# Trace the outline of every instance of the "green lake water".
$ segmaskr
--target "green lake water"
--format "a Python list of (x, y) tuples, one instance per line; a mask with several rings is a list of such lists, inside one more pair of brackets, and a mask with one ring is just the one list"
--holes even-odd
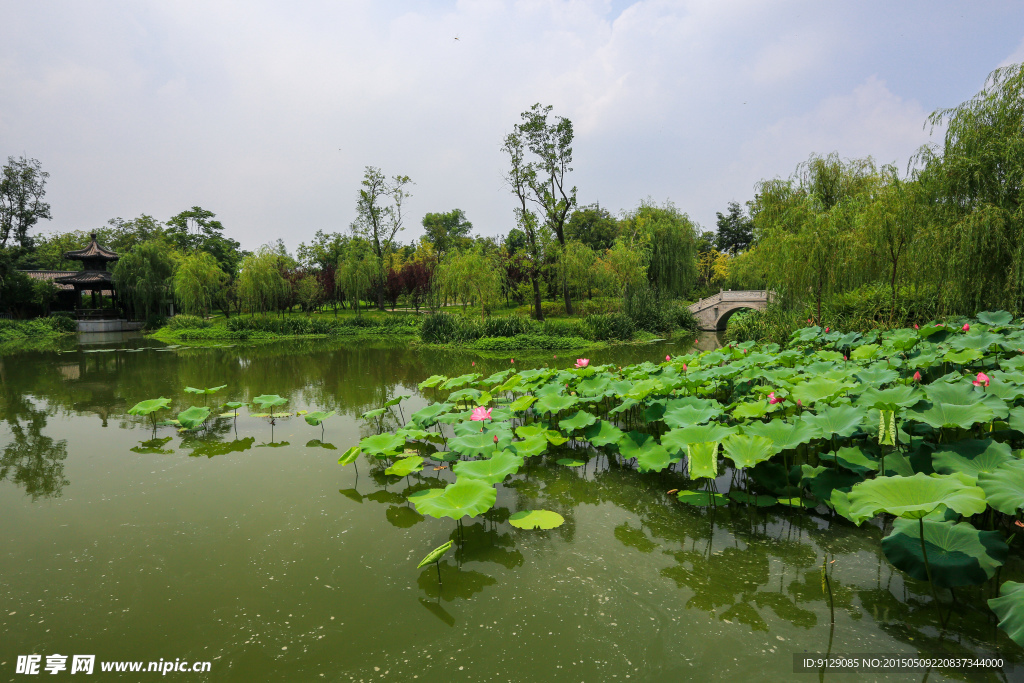
[[(354, 467), (336, 464), (341, 452), (378, 429), (358, 416), (398, 394), (411, 394), (403, 415), (426, 405), (415, 386), (429, 375), (505, 370), (510, 360), (384, 344), (344, 348), (332, 340), (218, 348), (173, 348), (135, 337), (111, 343), (67, 344), (64, 352), (28, 352), (0, 357), (0, 677), (23, 681), (14, 669), (18, 655), (95, 654), (98, 661), (211, 661), (211, 673), (168, 673), (168, 680), (253, 681), (548, 681), (1021, 680), (1024, 668), (998, 674), (943, 670), (926, 673), (793, 674), (793, 653), (834, 653), (1001, 653), (1008, 663), (1024, 661), (984, 605), (988, 587), (961, 591), (947, 630), (942, 633), (927, 585), (906, 578), (881, 555), (882, 525), (850, 526), (813, 511), (686, 508), (665, 491), (691, 486), (677, 471), (641, 475), (598, 456), (581, 469), (555, 465), (558, 455), (530, 459), (522, 472), (499, 486), (496, 509), (465, 524), (462, 542), (439, 565), (415, 569), (424, 554), (455, 536), (454, 522), (420, 517), (404, 498), (428, 479), (455, 480), (450, 471), (432, 468), (403, 479), (383, 475), (384, 465), (362, 457)], [(336, 410), (322, 430), (294, 417), (270, 424), (241, 410), (238, 419), (220, 418), (200, 437), (150, 427), (125, 412), (139, 400), (164, 396), (174, 399), (173, 413), (203, 401), (182, 388), (228, 386), (210, 405), (272, 393), (289, 398), (286, 410)], [(593, 352), (593, 362), (624, 364), (658, 359), (687, 349), (663, 342)], [(521, 531), (507, 524), (509, 514), (534, 507), (558, 511), (567, 522), (553, 531)], [(517, 367), (570, 366), (575, 358), (536, 354), (515, 359)], [(821, 583), (822, 559), (830, 563), (835, 605), (835, 631)], [(147, 680), (159, 674), (97, 673), (99, 679)], [(1023, 576), (1016, 559), (1002, 569), (1002, 580)]]

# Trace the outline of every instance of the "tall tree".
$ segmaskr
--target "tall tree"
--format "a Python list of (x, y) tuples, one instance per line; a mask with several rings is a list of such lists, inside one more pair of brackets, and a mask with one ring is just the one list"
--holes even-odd
[(753, 239), (753, 221), (744, 212), (738, 202), (730, 201), (727, 206), (728, 213), (724, 216), (721, 212), (716, 212), (717, 233), (715, 237), (715, 245), (717, 249), (734, 255), (748, 249)]
[(502, 150), (509, 156), (510, 166), (504, 180), (520, 203), (514, 210), (518, 230), (524, 238), (525, 247), (520, 253), (526, 257), (520, 260), (531, 281), (533, 292), (535, 317), (539, 322), (543, 320), (540, 285), (540, 270), (543, 260), (544, 235), (536, 215), (528, 206), (529, 196), (536, 175), (534, 167), (525, 161), (523, 134), (518, 125), (505, 138)]
[(175, 296), (184, 313), (195, 315), (207, 315), (221, 295), (221, 291), (228, 279), (227, 274), (222, 271), (213, 255), (207, 252), (201, 251), (184, 255), (178, 266), (173, 279)]
[(469, 236), (473, 226), (466, 218), (464, 212), (457, 208), (445, 213), (427, 213), (422, 220), (422, 224), (426, 232), (427, 237), (433, 245), (438, 255), (442, 257), (450, 250), (459, 246)]
[[(541, 215), (563, 249), (566, 241), (565, 226), (569, 216), (577, 204), (577, 187), (567, 188), (567, 176), (572, 170), (572, 144), (574, 135), (572, 122), (563, 116), (556, 117), (553, 123), (549, 123), (548, 117), (552, 109), (551, 105), (543, 106), (538, 103), (522, 114), (523, 122), (516, 127), (527, 147), (534, 157), (534, 161), (530, 162), (532, 170), (526, 177), (530, 190), (529, 198), (539, 207)], [(573, 311), (568, 283), (564, 278), (562, 284), (566, 313), (571, 315)]]
[(170, 293), (174, 271), (173, 248), (165, 240), (157, 239), (141, 243), (129, 252), (121, 256), (112, 271), (114, 283), (121, 299), (132, 309), (136, 318), (147, 319), (154, 314), (160, 314), (162, 305)]
[(9, 239), (13, 237), (21, 247), (28, 247), (32, 244), (27, 232), (41, 219), (51, 219), (50, 205), (44, 201), (46, 180), (50, 174), (42, 170), (40, 161), (23, 157), (9, 157), (0, 177), (0, 248), (6, 248)]
[(378, 270), (375, 276), (375, 285), (378, 309), (384, 310), (385, 254), (395, 248), (395, 237), (403, 228), (403, 202), (412, 195), (406, 188), (413, 183), (408, 176), (395, 175), (390, 180), (376, 167), (366, 166), (357, 201), (357, 217), (353, 225), (354, 232), (368, 240), (377, 258)]
[(239, 263), (242, 257), (239, 242), (223, 235), (224, 228), (220, 221), (215, 220), (215, 213), (194, 205), (191, 209), (182, 212), (169, 219), (166, 224), (168, 237), (179, 250), (188, 253), (204, 251), (213, 255), (221, 269), (230, 275), (237, 273)]
[(567, 240), (578, 240), (596, 252), (600, 253), (612, 247), (619, 232), (618, 222), (607, 209), (600, 207), (599, 202), (591, 205), (582, 206), (573, 211), (565, 227), (565, 236)]

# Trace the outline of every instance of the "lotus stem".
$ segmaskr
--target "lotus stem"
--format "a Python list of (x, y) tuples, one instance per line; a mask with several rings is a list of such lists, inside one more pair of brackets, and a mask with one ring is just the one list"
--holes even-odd
[(923, 517), (919, 517), (919, 522), (920, 540), (922, 553), (926, 570), (927, 577), (932, 594), (939, 612), (940, 622), (944, 629), (945, 623), (942, 614), (941, 605), (939, 601), (933, 580), (929, 562), (928, 560), (924, 536)]

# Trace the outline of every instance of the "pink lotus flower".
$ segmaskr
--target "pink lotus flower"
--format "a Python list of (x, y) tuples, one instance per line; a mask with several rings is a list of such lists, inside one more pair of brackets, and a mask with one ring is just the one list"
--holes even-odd
[(919, 371), (915, 371), (913, 378), (915, 382), (921, 382), (922, 378), (920, 371), (918, 370)]
[(579, 368), (584, 368), (588, 367), (589, 363), (589, 359), (583, 358), (578, 358), (574, 367)]
[(973, 386), (989, 386), (989, 377), (984, 373), (979, 372), (976, 378), (973, 382)]
[(514, 364), (514, 358), (511, 358), (510, 361), (510, 363)]
[(744, 355), (745, 354), (747, 353), (747, 349), (743, 349), (742, 351)]
[(471, 366), (474, 366), (475, 368), (475, 361), (471, 363)]
[(776, 397), (774, 392), (770, 392), (768, 396), (769, 400), (769, 403), (773, 405), (781, 402), (782, 400), (783, 399), (779, 398)]
[(970, 327), (970, 325), (965, 323), (962, 328), (963, 331), (965, 332), (969, 331)]
[(477, 406), (473, 411), (470, 419), (473, 421), (483, 421), (491, 419), (491, 415), (492, 409), (486, 408), (482, 406)]
[(919, 330), (919, 325), (915, 323), (913, 326), (913, 327), (915, 330)]
[(665, 360), (666, 362), (670, 362), (670, 355), (666, 355)]
[(684, 363), (683, 366), (684, 373), (686, 372), (688, 368), (687, 364)]
[(830, 329), (830, 328), (826, 326), (825, 331), (825, 333), (829, 333)]

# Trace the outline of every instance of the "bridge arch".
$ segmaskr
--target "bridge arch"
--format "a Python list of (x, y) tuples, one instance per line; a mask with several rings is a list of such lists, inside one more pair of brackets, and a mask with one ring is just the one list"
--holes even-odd
[(707, 331), (713, 331), (724, 330), (729, 318), (740, 310), (765, 310), (769, 299), (769, 292), (765, 290), (751, 290), (739, 291), (725, 290), (703, 299), (688, 307), (698, 320), (700, 329)]

